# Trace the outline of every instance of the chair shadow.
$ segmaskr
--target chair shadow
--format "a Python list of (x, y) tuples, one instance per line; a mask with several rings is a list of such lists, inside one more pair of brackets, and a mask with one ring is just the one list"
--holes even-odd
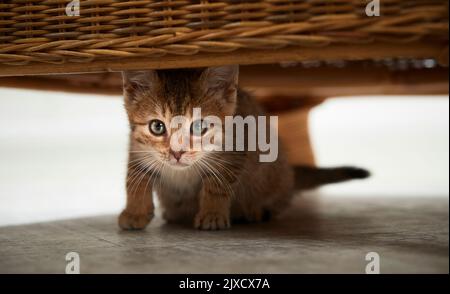
[[(292, 205), (284, 212), (275, 218), (265, 222), (257, 223), (233, 223), (231, 230), (219, 231), (195, 231), (197, 237), (218, 235), (229, 238), (241, 240), (272, 239), (281, 240), (279, 239), (297, 240), (351, 242), (357, 241), (362, 236), (355, 233), (362, 227), (368, 226), (371, 222), (370, 218), (364, 215), (324, 214), (322, 205), (319, 199), (303, 199), (300, 197), (293, 201)], [(162, 233), (168, 234), (192, 231), (193, 229), (191, 224), (172, 224), (163, 222), (159, 227)], [(365, 234), (367, 238), (367, 232), (359, 232)]]

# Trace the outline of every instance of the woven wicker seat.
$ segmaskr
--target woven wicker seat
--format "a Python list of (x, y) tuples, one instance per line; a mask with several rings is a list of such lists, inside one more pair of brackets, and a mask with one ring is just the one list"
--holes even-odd
[[(66, 7), (70, 0), (8, 0), (0, 2), (0, 74), (34, 73), (28, 66), (23, 69), (7, 67), (20, 65), (37, 66), (35, 73), (61, 72), (61, 65), (65, 65), (66, 72), (106, 70), (109, 63), (114, 70), (138, 66), (135, 59), (144, 60), (152, 67), (174, 67), (199, 66), (228, 62), (247, 63), (263, 63), (290, 60), (313, 59), (338, 59), (396, 57), (401, 53), (396, 47), (401, 48), (408, 57), (427, 57), (440, 58), (448, 44), (448, 0), (381, 0), (381, 17), (367, 17), (365, 7), (371, 1), (357, 0), (317, 0), (301, 1), (277, 0), (255, 1), (190, 1), (176, 0), (156, 1), (82, 0), (78, 16), (67, 16)], [(369, 49), (371, 44), (373, 49), (365, 54), (360, 52), (350, 53), (358, 46)], [(333, 48), (337, 49), (336, 55), (316, 48)], [(422, 46), (410, 46), (408, 51), (406, 44), (418, 44)], [(39, 67), (41, 63), (55, 66)]]

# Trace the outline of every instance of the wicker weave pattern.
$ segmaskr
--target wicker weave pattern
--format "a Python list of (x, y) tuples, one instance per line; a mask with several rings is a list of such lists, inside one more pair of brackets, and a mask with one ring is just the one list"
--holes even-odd
[(230, 52), (241, 48), (260, 49), (274, 49), (290, 46), (325, 46), (338, 43), (342, 44), (367, 43), (378, 41), (393, 42), (410, 42), (420, 40), (448, 42), (448, 0), (382, 0), (382, 17), (366, 17), (365, 12), (366, 0), (313, 0), (213, 1), (201, 0), (195, 1), (173, 0), (157, 1), (81, 0), (80, 16), (67, 16), (64, 9), (71, 0), (1, 0), (0, 5), (0, 63), (18, 65), (33, 62), (59, 63), (72, 62), (87, 62), (100, 59), (146, 56), (156, 57), (168, 54), (183, 55), (193, 55), (202, 52)]

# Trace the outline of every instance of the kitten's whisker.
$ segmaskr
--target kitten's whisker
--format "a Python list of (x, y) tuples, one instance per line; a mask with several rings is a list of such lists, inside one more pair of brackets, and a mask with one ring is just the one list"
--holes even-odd
[(215, 180), (216, 186), (216, 188), (220, 189), (221, 188), (225, 188), (230, 195), (228, 196), (233, 196), (234, 194), (231, 188), (227, 182), (226, 179), (221, 178), (212, 166), (206, 161), (202, 161), (205, 167), (212, 173), (213, 177), (213, 179), (217, 179)]
[(129, 169), (132, 169), (132, 173), (128, 176), (128, 180), (131, 182), (135, 176), (135, 175), (140, 173), (146, 166), (146, 162), (144, 160), (140, 160), (140, 161), (134, 164), (133, 163), (133, 167), (129, 167)]
[[(152, 162), (148, 163), (145, 164), (145, 167), (142, 173), (142, 175), (139, 179), (137, 183), (134, 188), (134, 193), (139, 187), (141, 182), (147, 177), (149, 172), (151, 173), (158, 161), (154, 160)], [(147, 186), (146, 184), (144, 191), (145, 194)], [(151, 174), (150, 175), (151, 177)]]
[(138, 158), (131, 160), (128, 161), (128, 167), (131, 167), (136, 166), (137, 163), (142, 162), (149, 159), (152, 159), (153, 156), (147, 155), (148, 156), (144, 156), (140, 158)]
[(135, 186), (132, 192), (133, 193), (137, 192), (139, 189), (139, 187), (142, 181), (146, 176), (147, 174), (150, 170), (149, 169), (145, 169), (141, 176), (140, 176), (139, 180)]
[(201, 172), (200, 168), (197, 164), (197, 162), (193, 164), (192, 167), (194, 170), (199, 176), (199, 177), (202, 182), (203, 183), (204, 183), (203, 178), (203, 174)]
[[(225, 159), (227, 158), (222, 158), (218, 156), (214, 156), (214, 154), (210, 156), (207, 157), (210, 158), (214, 161), (218, 161), (223, 162), (227, 164), (231, 167), (233, 167), (237, 168), (235, 164), (233, 164), (233, 161), (229, 160)], [(238, 170), (239, 170), (239, 174), (240, 173), (246, 172), (245, 173), (249, 172), (248, 167), (244, 165), (239, 165)]]
[(143, 164), (141, 162), (140, 166), (135, 168), (127, 177), (127, 185), (131, 187), (134, 183), (135, 179), (139, 176), (144, 169), (145, 168)]
[[(147, 189), (148, 186), (151, 181), (153, 181), (153, 179), (156, 174), (156, 169), (153, 169), (149, 177), (145, 186), (144, 193), (146, 193)], [(151, 194), (153, 193), (153, 189), (152, 188)], [(152, 195), (149, 196), (152, 197)]]
[(161, 162), (160, 166), (159, 164), (159, 176), (160, 174), (158, 184), (158, 190), (161, 190), (162, 182), (164, 179), (164, 173), (166, 168), (166, 164), (164, 162)]
[[(241, 180), (237, 173), (236, 173), (230, 168), (234, 167), (232, 161), (227, 160), (223, 158), (220, 158), (216, 156), (212, 156), (208, 155), (207, 154), (206, 159), (211, 159), (216, 164), (224, 170), (233, 180), (237, 180), (239, 186), (240, 185), (242, 184)], [(239, 169), (239, 174), (242, 174), (243, 172), (247, 172), (247, 168), (244, 166), (240, 166)]]
[(130, 183), (131, 188), (130, 190), (132, 193), (135, 192), (135, 191), (139, 185), (138, 183), (136, 186), (136, 182), (139, 178), (139, 184), (140, 182), (145, 176), (146, 173), (150, 170), (151, 170), (154, 165), (155, 160), (154, 162), (154, 160), (149, 163), (148, 163), (144, 161), (140, 162), (139, 167), (136, 171), (136, 173)]
[(138, 169), (130, 182), (130, 188), (129, 190), (132, 194), (137, 190), (138, 184), (139, 179), (142, 179), (142, 176), (145, 175), (147, 167), (148, 166), (142, 163), (142, 166)]
[(130, 163), (138, 161), (142, 159), (157, 158), (158, 158), (157, 153), (155, 152), (147, 152), (143, 154), (129, 154), (128, 163)]
[(158, 152), (151, 150), (145, 150), (133, 151), (131, 150), (127, 152), (132, 153), (144, 153), (155, 154)]
[(231, 179), (233, 179), (237, 178), (233, 172), (224, 165), (226, 164), (224, 164), (219, 161), (215, 161), (215, 164), (219, 166), (219, 168), (223, 170), (228, 176), (230, 176)]

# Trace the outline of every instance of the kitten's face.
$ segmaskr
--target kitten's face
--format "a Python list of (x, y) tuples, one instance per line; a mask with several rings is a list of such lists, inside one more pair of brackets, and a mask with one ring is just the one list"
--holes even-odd
[[(234, 115), (236, 104), (238, 69), (237, 65), (215, 68), (210, 68), (203, 70), (172, 70), (124, 72), (124, 86), (125, 104), (131, 128), (131, 153), (139, 162), (145, 162), (148, 167), (168, 167), (172, 169), (184, 169), (193, 165), (197, 162), (208, 159), (211, 154), (206, 151), (192, 148), (196, 142), (218, 130), (210, 128), (206, 122), (193, 117), (194, 108), (200, 108), (202, 118), (212, 115), (220, 118), (223, 123), (225, 116)], [(173, 143), (180, 142), (179, 133), (184, 133), (185, 142), (189, 141), (189, 146), (185, 146), (184, 151), (180, 151)], [(182, 118), (179, 123), (174, 123), (174, 118)]]

